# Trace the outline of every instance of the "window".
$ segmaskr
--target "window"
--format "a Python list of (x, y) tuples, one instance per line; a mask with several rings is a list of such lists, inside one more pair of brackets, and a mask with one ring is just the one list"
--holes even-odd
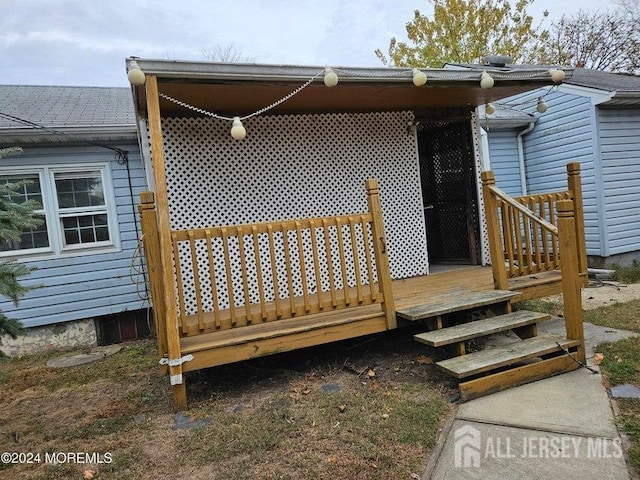
[(42, 216), (43, 222), (41, 226), (23, 232), (20, 242), (5, 241), (0, 243), (0, 256), (32, 254), (58, 254), (81, 253), (87, 251), (94, 253), (96, 249), (118, 247), (115, 205), (110, 179), (110, 172), (107, 164), (95, 166), (44, 167), (30, 170), (0, 169), (0, 182), (20, 186), (10, 198), (18, 203), (33, 199), (41, 208), (34, 212)]

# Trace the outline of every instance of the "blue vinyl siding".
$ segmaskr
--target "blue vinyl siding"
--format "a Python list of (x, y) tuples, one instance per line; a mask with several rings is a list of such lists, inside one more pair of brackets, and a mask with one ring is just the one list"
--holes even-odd
[(517, 144), (517, 136), (518, 132), (514, 130), (498, 131), (500, 130), (491, 130), (488, 135), (491, 169), (494, 173), (496, 178), (496, 186), (513, 197), (522, 195)]
[(583, 184), (585, 227), (587, 250), (588, 255), (601, 255), (602, 248), (600, 238), (601, 229), (596, 185), (597, 139), (593, 108), (589, 98), (581, 96), (554, 91), (544, 97), (550, 108), (542, 115), (535, 112), (536, 98), (546, 93), (549, 89), (542, 89), (510, 99), (508, 103), (521, 103), (528, 100), (532, 103), (523, 109), (529, 113), (535, 114), (538, 119), (534, 130), (524, 137), (524, 151), (526, 162), (527, 187), (530, 194), (567, 190), (566, 163), (580, 161)]
[(601, 163), (603, 182), (604, 205), (608, 226), (607, 231), (609, 250), (609, 255), (620, 254), (640, 250), (640, 108), (611, 108), (599, 107), (598, 112), (598, 123), (601, 153)]
[[(137, 238), (126, 167), (115, 162), (114, 152), (99, 147), (79, 146), (62, 146), (58, 147), (27, 147), (21, 155), (0, 160), (0, 166), (34, 166), (71, 165), (75, 163), (110, 162), (119, 228), (121, 250), (108, 253), (86, 254), (68, 257), (53, 257), (37, 261), (20, 260), (29, 265), (34, 266), (38, 269), (24, 279), (24, 285), (41, 286), (27, 294), (16, 309), (11, 302), (2, 301), (0, 307), (8, 316), (21, 320), (25, 326), (30, 327), (93, 317), (146, 307), (146, 303), (138, 296), (137, 287), (130, 278), (131, 259), (137, 245)], [(146, 188), (145, 176), (137, 145), (114, 145), (129, 152), (129, 165), (134, 196), (133, 203), (137, 206), (139, 192)]]

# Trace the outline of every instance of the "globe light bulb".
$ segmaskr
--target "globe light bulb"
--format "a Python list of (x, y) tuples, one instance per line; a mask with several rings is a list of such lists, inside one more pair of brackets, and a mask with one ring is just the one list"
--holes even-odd
[(144, 84), (146, 80), (146, 77), (144, 73), (140, 68), (135, 60), (130, 62), (129, 67), (127, 74), (129, 81), (132, 85), (140, 86)]
[(541, 98), (539, 98), (536, 109), (538, 113), (540, 113), (542, 114), (546, 112), (548, 108), (548, 104)]
[(337, 75), (330, 67), (326, 67), (325, 70), (324, 80), (324, 84), (328, 87), (335, 87), (338, 83), (339, 80)]
[(551, 74), (551, 78), (554, 83), (560, 83), (564, 80), (566, 75), (564, 71), (559, 69), (550, 69), (549, 72)]
[(413, 70), (413, 83), (416, 87), (420, 87), (425, 85), (427, 81), (427, 77), (425, 73), (415, 68)]
[(488, 115), (492, 115), (494, 112), (495, 114), (495, 106), (491, 103), (487, 103), (485, 106), (485, 113)]
[(244, 139), (246, 136), (246, 130), (241, 121), (239, 117), (234, 117), (232, 126), (231, 131), (231, 135), (234, 139), (239, 141)]
[(485, 71), (483, 72), (482, 72), (480, 84), (481, 88), (486, 89), (492, 88), (494, 85), (494, 79)]

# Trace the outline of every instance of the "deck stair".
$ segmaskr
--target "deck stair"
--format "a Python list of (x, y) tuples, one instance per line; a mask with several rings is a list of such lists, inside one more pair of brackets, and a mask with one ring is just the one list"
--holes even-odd
[[(459, 381), (459, 387), (462, 399), (467, 400), (575, 369), (579, 365), (564, 352), (574, 350), (581, 343), (563, 336), (537, 335), (537, 324), (551, 319), (550, 315), (523, 310), (511, 312), (511, 301), (518, 296), (517, 292), (492, 290), (480, 292), (461, 292), (453, 297), (432, 300), (427, 304), (411, 306), (397, 311), (397, 318), (412, 321), (422, 321), (429, 327), (429, 331), (414, 335), (414, 339), (431, 347), (444, 349), (448, 358), (436, 362), (436, 366)], [(507, 344), (468, 353), (470, 343), (500, 332), (513, 332), (520, 339)]]

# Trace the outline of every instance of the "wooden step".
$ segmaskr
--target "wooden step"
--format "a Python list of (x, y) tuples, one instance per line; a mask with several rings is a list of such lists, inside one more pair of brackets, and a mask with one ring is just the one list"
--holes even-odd
[(398, 317), (413, 321), (436, 317), (442, 315), (459, 311), (470, 310), (479, 307), (493, 305), (501, 303), (506, 303), (519, 294), (518, 292), (505, 291), (501, 290), (490, 290), (479, 292), (471, 292), (449, 297), (440, 301), (431, 302), (402, 309), (398, 309), (396, 313)]
[(550, 319), (550, 315), (546, 314), (523, 310), (519, 311), (466, 323), (441, 329), (414, 335), (415, 340), (433, 347), (438, 347), (472, 339), (533, 324)]
[(579, 345), (579, 340), (570, 340), (562, 336), (551, 335), (530, 338), (510, 344), (448, 359), (436, 363), (437, 366), (449, 374), (459, 379), (507, 366), (523, 360), (537, 357), (561, 350), (556, 343), (557, 341), (565, 349)]

